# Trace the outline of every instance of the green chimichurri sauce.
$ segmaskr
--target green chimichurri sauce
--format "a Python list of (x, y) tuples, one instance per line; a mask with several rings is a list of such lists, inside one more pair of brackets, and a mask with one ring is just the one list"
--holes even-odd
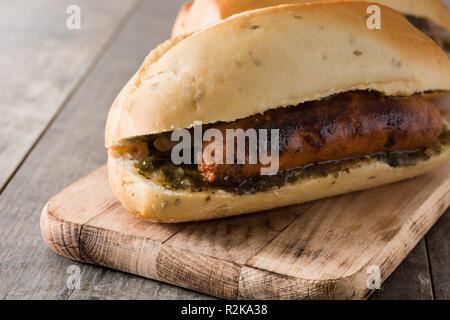
[(408, 151), (403, 151), (381, 152), (368, 155), (363, 155), (352, 158), (313, 164), (281, 171), (277, 175), (252, 177), (244, 181), (240, 185), (233, 187), (221, 187), (210, 184), (205, 181), (195, 165), (174, 165), (170, 160), (170, 154), (158, 152), (153, 146), (151, 142), (148, 143), (149, 153), (152, 154), (135, 165), (139, 169), (139, 173), (170, 190), (189, 190), (193, 192), (197, 192), (207, 189), (226, 190), (224, 191), (240, 194), (253, 194), (279, 188), (288, 184), (293, 183), (301, 179), (307, 179), (332, 175), (337, 178), (340, 174), (349, 173), (351, 169), (358, 168), (363, 164), (369, 162), (374, 159), (381, 161), (392, 167), (406, 166), (410, 166), (422, 161), (427, 160), (434, 155), (438, 155), (441, 151), (443, 146), (450, 144), (450, 130), (445, 130), (434, 144), (428, 147), (420, 149)]

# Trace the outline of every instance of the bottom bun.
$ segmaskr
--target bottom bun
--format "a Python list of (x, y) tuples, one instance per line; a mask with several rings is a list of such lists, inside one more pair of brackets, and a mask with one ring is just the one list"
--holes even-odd
[(278, 207), (292, 205), (350, 192), (379, 186), (414, 177), (430, 171), (445, 163), (450, 157), (450, 145), (443, 145), (440, 152), (413, 165), (393, 167), (382, 161), (375, 158), (358, 162), (349, 169), (344, 170), (325, 176), (302, 179), (290, 184), (268, 191), (240, 195), (215, 188), (211, 188), (200, 192), (194, 192), (183, 190), (169, 190), (142, 176), (134, 166), (136, 162), (119, 156), (114, 152), (110, 150), (108, 160), (108, 173), (112, 190), (126, 209), (137, 216), (151, 221), (170, 223), (212, 219), (262, 211)]

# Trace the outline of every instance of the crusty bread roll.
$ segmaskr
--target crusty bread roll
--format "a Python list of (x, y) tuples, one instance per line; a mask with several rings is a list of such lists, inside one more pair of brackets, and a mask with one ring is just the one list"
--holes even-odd
[[(294, 4), (310, 2), (328, 1), (326, 0), (196, 0), (193, 2), (187, 2), (181, 9), (173, 27), (172, 35), (177, 36), (181, 34), (188, 33), (198, 30), (215, 22), (229, 17), (240, 12), (285, 4)], [(439, 0), (377, 0), (376, 2), (393, 8), (406, 15), (426, 18), (445, 29), (450, 30), (450, 12), (444, 4)]]
[(308, 5), (287, 5), (256, 10), (239, 14), (191, 35), (185, 35), (168, 41), (150, 53), (141, 67), (122, 90), (111, 107), (105, 130), (105, 144), (109, 151), (108, 167), (110, 183), (115, 194), (128, 210), (142, 218), (163, 222), (175, 222), (210, 219), (264, 210), (386, 184), (415, 176), (431, 170), (450, 158), (450, 147), (444, 147), (441, 152), (412, 166), (391, 167), (382, 161), (372, 159), (339, 174), (318, 178), (304, 179), (267, 192), (239, 195), (215, 189), (200, 192), (171, 191), (141, 175), (135, 167), (140, 151), (137, 137), (193, 127), (194, 121), (200, 121), (204, 124), (240, 119), (272, 109), (320, 99), (351, 90), (375, 90), (387, 95), (409, 95), (427, 91), (450, 90), (450, 62), (444, 52), (431, 40), (409, 24), (404, 17), (388, 7), (381, 6), (383, 29), (370, 31), (366, 26), (367, 3), (355, 2), (325, 2)]

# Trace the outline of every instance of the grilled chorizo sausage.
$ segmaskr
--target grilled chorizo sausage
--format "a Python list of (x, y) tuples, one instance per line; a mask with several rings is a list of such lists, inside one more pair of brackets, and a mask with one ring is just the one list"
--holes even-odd
[[(198, 167), (207, 182), (223, 185), (238, 184), (249, 177), (260, 175), (261, 163), (255, 164), (225, 164), (226, 146), (225, 139), (226, 129), (279, 129), (279, 170), (287, 169), (319, 162), (342, 159), (358, 155), (367, 154), (383, 151), (404, 150), (413, 150), (432, 144), (443, 131), (443, 121), (437, 108), (429, 101), (418, 95), (403, 97), (389, 97), (373, 92), (353, 91), (340, 94), (320, 101), (308, 102), (295, 106), (270, 110), (264, 113), (228, 123), (220, 123), (212, 126), (223, 133), (223, 164), (205, 162), (206, 154), (198, 155), (200, 161)], [(208, 145), (215, 142), (203, 142), (203, 154)], [(245, 157), (248, 161), (248, 144)]]

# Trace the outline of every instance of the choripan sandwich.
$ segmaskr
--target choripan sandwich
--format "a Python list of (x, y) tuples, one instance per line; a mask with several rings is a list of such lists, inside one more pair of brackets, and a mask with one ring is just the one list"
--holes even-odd
[[(222, 19), (228, 18), (232, 15), (245, 11), (285, 4), (325, 1), (327, 0), (196, 0), (193, 2), (187, 2), (181, 9), (174, 25), (172, 35), (174, 36), (199, 30)], [(410, 22), (429, 36), (434, 40), (450, 55), (450, 12), (444, 4), (439, 0), (377, 0), (376, 2), (393, 8), (405, 15)]]
[[(385, 6), (381, 6), (383, 29), (367, 29), (367, 3), (346, 1), (285, 5), (242, 12), (200, 31), (169, 40), (150, 53), (140, 68), (122, 90), (112, 105), (105, 130), (108, 153), (108, 173), (112, 189), (126, 209), (139, 217), (154, 221), (173, 222), (210, 219), (260, 211), (295, 204), (382, 185), (423, 174), (441, 165), (450, 158), (450, 133), (438, 110), (430, 101), (423, 98), (420, 93), (450, 91), (450, 61), (438, 45), (411, 25), (403, 15)], [(246, 137), (245, 149), (232, 147), (231, 162), (221, 160), (230, 152), (221, 152), (221, 147), (238, 144), (234, 136), (227, 140), (228, 132), (259, 131), (256, 142), (250, 143), (251, 136)], [(262, 173), (273, 163), (249, 161), (250, 145), (256, 145), (276, 159), (278, 171)], [(205, 136), (196, 144), (196, 133), (215, 132), (214, 140)], [(177, 153), (193, 161), (179, 162), (172, 157)], [(195, 141), (182, 139), (180, 133), (193, 135)], [(181, 142), (192, 149), (179, 148)], [(222, 132), (224, 141), (219, 139)]]

